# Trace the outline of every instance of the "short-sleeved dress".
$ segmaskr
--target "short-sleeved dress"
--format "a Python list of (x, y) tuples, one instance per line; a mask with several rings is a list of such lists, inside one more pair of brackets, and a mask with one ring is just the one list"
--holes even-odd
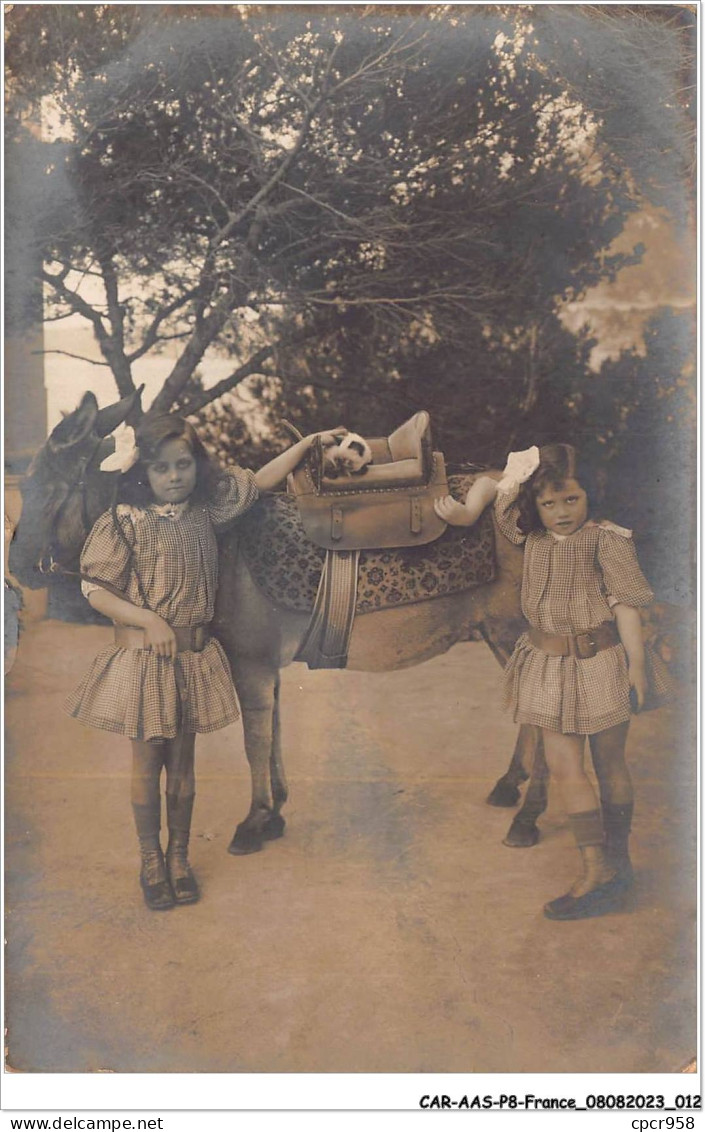
[[(588, 521), (572, 535), (560, 536), (543, 529), (525, 536), (516, 528), (518, 485), (498, 493), (495, 507), (499, 528), (513, 543), (525, 543), (521, 609), (530, 625), (549, 634), (576, 634), (613, 620), (612, 606), (619, 603), (638, 608), (648, 606), (654, 596), (640, 569), (630, 532), (609, 522)], [(534, 724), (560, 733), (593, 734), (630, 719), (629, 682), (626, 652), (621, 643), (600, 651), (592, 658), (550, 656), (534, 646), (525, 633), (519, 639), (505, 670), (505, 705), (513, 711), (516, 722)], [(646, 672), (651, 702), (667, 702), (672, 692), (671, 680), (663, 663), (647, 642), (645, 649)]]
[[(116, 514), (126, 540), (120, 538), (109, 511), (97, 519), (81, 554), (81, 572), (117, 587), (133, 605), (144, 607), (136, 572), (150, 608), (175, 628), (208, 624), (213, 618), (217, 579), (218, 557), (215, 531), (246, 511), (259, 495), (253, 473), (236, 467), (220, 478), (209, 504), (150, 505), (144, 508), (119, 504)], [(174, 658), (159, 656), (147, 649), (123, 648), (113, 643), (99, 652), (82, 681), (65, 704), (67, 712), (84, 723), (142, 741), (174, 738), (178, 732), (211, 732), (237, 720), (239, 713), (227, 659), (218, 641), (211, 637), (202, 652), (181, 651)], [(84, 595), (99, 586), (83, 581)]]

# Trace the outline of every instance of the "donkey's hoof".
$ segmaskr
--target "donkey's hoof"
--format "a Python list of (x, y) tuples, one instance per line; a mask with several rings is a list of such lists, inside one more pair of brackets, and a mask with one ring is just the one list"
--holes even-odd
[(283, 836), (285, 829), (285, 819), (278, 813), (273, 813), (262, 829), (261, 834), (263, 840), (274, 840)]
[(500, 778), (486, 799), (487, 804), (498, 807), (512, 807), (518, 804), (520, 797), (520, 791), (518, 787), (508, 782), (504, 778)]
[(228, 853), (235, 855), (245, 855), (257, 852), (262, 850), (263, 846), (264, 835), (263, 831), (257, 830), (240, 824), (236, 829), (235, 833), (228, 847)]
[(538, 828), (533, 820), (522, 819), (518, 814), (511, 825), (502, 843), (506, 846), (516, 848), (526, 848), (534, 846), (538, 841), (540, 836)]

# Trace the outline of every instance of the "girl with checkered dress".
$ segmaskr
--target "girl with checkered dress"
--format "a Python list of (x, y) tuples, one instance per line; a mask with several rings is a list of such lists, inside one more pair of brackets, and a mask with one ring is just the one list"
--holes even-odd
[[(260, 491), (274, 488), (300, 461), (316, 439), (314, 435), (303, 439), (255, 473), (236, 467), (222, 473), (212, 465), (192, 426), (175, 415), (146, 418), (136, 436), (124, 425), (115, 454), (102, 463), (105, 470), (121, 470), (113, 508), (98, 519), (88, 537), (81, 556), (82, 588), (91, 606), (115, 622), (115, 640), (100, 652), (66, 706), (72, 716), (89, 725), (127, 736), (132, 742), (133, 763), (131, 796), (141, 855), (140, 881), (146, 903), (153, 911), (198, 901), (199, 891), (187, 854), (195, 790), (194, 757), (195, 733), (215, 731), (238, 719), (239, 713), (227, 659), (218, 641), (209, 634), (217, 583), (217, 533), (253, 505)], [(165, 769), (168, 845), (165, 859), (160, 843), (161, 771)], [(333, 443), (340, 431), (320, 434), (323, 445)]]
[[(639, 609), (650, 604), (654, 597), (639, 567), (630, 532), (612, 523), (589, 519), (588, 474), (571, 445), (558, 444), (511, 454), (500, 483), (485, 476), (474, 483), (463, 505), (447, 497), (436, 506), (440, 516), (453, 525), (470, 525), (493, 498), (499, 528), (510, 541), (525, 545), (521, 606), (530, 628), (520, 637), (505, 670), (505, 699), (516, 721), (541, 727), (547, 763), (559, 785), (583, 864), (583, 873), (567, 894), (544, 906), (547, 918), (565, 920), (601, 915), (620, 906), (633, 877), (628, 848), (634, 793), (624, 754), (632, 704), (643, 708), (648, 687), (652, 703), (665, 702), (670, 692), (669, 677), (659, 657), (643, 642)], [(584, 767), (584, 739), (587, 735), (600, 790), (601, 809)]]

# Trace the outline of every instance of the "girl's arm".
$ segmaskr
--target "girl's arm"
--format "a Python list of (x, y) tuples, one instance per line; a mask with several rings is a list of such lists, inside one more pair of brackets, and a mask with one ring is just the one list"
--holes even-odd
[(323, 446), (334, 444), (339, 436), (344, 434), (346, 430), (342, 427), (334, 430), (309, 435), (296, 443), (265, 465), (255, 473), (255, 481), (258, 488), (262, 491), (272, 490), (285, 479), (287, 475), (295, 469), (311, 448), (317, 436), (320, 436)]
[(643, 638), (639, 608), (649, 605), (654, 599), (654, 595), (640, 569), (630, 531), (614, 527), (609, 524), (597, 524), (603, 528), (599, 531), (597, 547), (597, 561), (602, 573), (605, 593), (616, 620), (620, 638), (627, 654), (630, 686), (635, 689), (639, 707), (643, 706), (647, 685), (645, 671)]
[(644, 705), (647, 688), (644, 647), (641, 620), (638, 609), (619, 602), (613, 608), (619, 635), (627, 655), (630, 687), (635, 689), (639, 709)]
[(133, 626), (143, 629), (145, 634), (145, 646), (152, 649), (158, 656), (176, 656), (176, 641), (174, 633), (166, 621), (153, 611), (134, 605), (125, 599), (120, 598), (103, 588), (95, 588), (88, 594), (87, 599), (92, 607), (118, 624)]
[(118, 507), (118, 521), (121, 525), (124, 537), (120, 537), (110, 512), (103, 513), (96, 522), (84, 546), (80, 560), (83, 579), (81, 586), (84, 595), (92, 607), (118, 624), (138, 627), (145, 630), (145, 644), (160, 655), (174, 656), (176, 652), (175, 636), (169, 625), (153, 611), (133, 605), (130, 601), (97, 584), (101, 579), (121, 593), (128, 588), (131, 568), (130, 547), (134, 545), (134, 530), (129, 514), (121, 514)]
[(518, 496), (521, 484), (516, 483), (497, 484), (497, 494), (495, 502), (495, 517), (497, 525), (502, 534), (511, 542), (516, 545), (522, 545), (526, 540), (526, 535), (518, 528), (519, 506)]
[(497, 486), (497, 496), (495, 504), (495, 515), (498, 528), (507, 539), (518, 546), (526, 542), (526, 536), (518, 525), (519, 511), (519, 494), (521, 485), (530, 479), (539, 466), (540, 460), (540, 450), (536, 445), (528, 449), (516, 452), (510, 452), (501, 478)]
[(449, 495), (434, 501), (434, 508), (438, 516), (446, 522), (453, 526), (471, 526), (476, 522), (486, 507), (494, 501), (497, 493), (497, 482), (488, 476), (482, 476), (475, 480), (468, 491), (464, 504), (459, 503)]

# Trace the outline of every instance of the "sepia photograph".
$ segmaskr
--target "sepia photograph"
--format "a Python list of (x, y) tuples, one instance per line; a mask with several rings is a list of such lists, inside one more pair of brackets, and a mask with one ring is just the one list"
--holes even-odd
[(436, 1075), (644, 1075), (672, 1075), (678, 1094), (697, 1094), (698, 1020), (697, 445), (696, 4), (168, 4), (9, 3), (5, 5), (4, 411), (5, 587), (5, 1075), (259, 1075), (264, 1109), (273, 1074), (399, 1074)]

